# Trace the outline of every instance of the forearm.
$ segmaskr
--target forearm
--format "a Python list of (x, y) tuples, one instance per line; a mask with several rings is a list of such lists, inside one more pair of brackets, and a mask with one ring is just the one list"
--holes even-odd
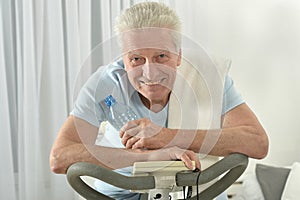
[[(67, 168), (72, 164), (78, 162), (88, 162), (107, 167), (112, 169), (121, 167), (128, 166), (133, 163), (133, 160), (144, 159), (145, 154), (136, 155), (132, 153), (130, 158), (127, 159), (122, 163), (119, 162), (121, 157), (125, 154), (124, 150), (118, 149), (108, 148), (94, 145), (98, 132), (98, 128), (91, 125), (81, 119), (70, 116), (66, 121), (62, 127), (54, 144), (50, 155), (50, 166), (52, 171), (56, 173), (66, 173)], [(142, 150), (133, 150), (136, 152), (140, 151)], [(132, 151), (132, 150), (128, 150), (128, 152)]]
[(50, 165), (53, 172), (58, 173), (66, 173), (68, 167), (74, 163), (79, 162), (87, 162), (92, 163), (109, 168), (110, 169), (114, 169), (126, 167), (131, 165), (137, 161), (145, 161), (149, 159), (149, 152), (144, 151), (139, 149), (135, 150), (111, 148), (93, 145), (84, 145), (81, 143), (75, 143), (64, 146), (60, 148), (54, 148), (50, 156)]
[(174, 138), (172, 141), (172, 145), (176, 145), (182, 148), (186, 148), (191, 150), (202, 154), (206, 154), (218, 156), (225, 156), (231, 153), (241, 153), (253, 158), (261, 158), (265, 157), (268, 150), (268, 140), (263, 129), (259, 130), (253, 127), (249, 126), (239, 126), (235, 127), (211, 130), (177, 130), (173, 129), (171, 134), (173, 134)]
[(213, 130), (184, 130), (180, 131), (170, 129), (168, 135), (172, 134), (174, 139), (174, 143), (183, 148), (184, 147), (197, 152), (218, 156), (225, 156), (231, 153), (241, 153), (253, 158), (257, 158), (259, 159), (263, 158), (267, 155), (269, 143), (267, 135), (264, 129), (255, 115), (246, 104), (242, 104), (227, 112), (223, 117), (222, 128)]
[(81, 143), (74, 143), (70, 144), (68, 141), (68, 144), (64, 144), (61, 148), (57, 147), (54, 147), (50, 155), (50, 163), (51, 169), (54, 173), (58, 173), (62, 174), (66, 173), (68, 167), (74, 163), (79, 162), (87, 162), (92, 163), (112, 169), (117, 169), (126, 167), (131, 166), (136, 162), (149, 161), (154, 161), (173, 160), (182, 159), (189, 168), (193, 167), (191, 160), (196, 161), (198, 167), (200, 167), (199, 161), (195, 155), (191, 153), (193, 151), (188, 152), (177, 147), (167, 148), (155, 150), (135, 149), (129, 149), (113, 148), (94, 145), (85, 145)]

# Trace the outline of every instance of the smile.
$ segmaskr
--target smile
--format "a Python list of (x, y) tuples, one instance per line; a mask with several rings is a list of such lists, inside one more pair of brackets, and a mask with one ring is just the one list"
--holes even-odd
[(143, 84), (148, 85), (155, 85), (160, 83), (160, 81), (156, 81), (158, 82), (146, 82)]
[(161, 83), (166, 79), (164, 78), (158, 81), (152, 82), (139, 81), (143, 84), (149, 86), (156, 85)]

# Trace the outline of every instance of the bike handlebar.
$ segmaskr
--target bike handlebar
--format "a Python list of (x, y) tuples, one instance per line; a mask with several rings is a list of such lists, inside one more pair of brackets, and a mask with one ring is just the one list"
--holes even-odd
[[(103, 199), (104, 200), (111, 200), (113, 199), (95, 190), (86, 184), (79, 176), (88, 176), (93, 177), (112, 185), (128, 190), (146, 190), (155, 188), (155, 180), (154, 176), (125, 176), (103, 167), (94, 164), (83, 162), (78, 162), (70, 166), (67, 171), (67, 178), (69, 183), (73, 188), (76, 191), (85, 198), (89, 200)], [(235, 153), (228, 156), (217, 162), (203, 171), (199, 172), (188, 171), (176, 173), (176, 182), (177, 186), (192, 186), (199, 185), (210, 182), (212, 180), (227, 172), (224, 176), (199, 194), (198, 197), (202, 200), (207, 200), (212, 199), (221, 193), (237, 180), (240, 175), (244, 172), (248, 164), (248, 157), (242, 154)], [(189, 198), (189, 200), (195, 200), (198, 196)]]

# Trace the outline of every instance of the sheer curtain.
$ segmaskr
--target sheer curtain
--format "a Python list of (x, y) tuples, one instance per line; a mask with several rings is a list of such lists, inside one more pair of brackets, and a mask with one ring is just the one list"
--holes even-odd
[[(16, 0), (6, 1), (0, 0), (0, 126), (1, 134), (0, 145), (1, 149), (0, 154), (0, 199), (19, 200), (34, 200), (77, 199), (77, 196), (69, 186), (64, 175), (54, 175), (49, 168), (49, 155), (52, 144), (60, 127), (70, 112), (73, 102), (73, 88), (77, 79), (80, 86), (95, 69), (91, 68), (81, 70), (81, 66), (93, 48), (100, 42), (107, 39), (113, 35), (113, 19), (123, 9), (139, 1), (127, 0), (112, 1), (108, 0), (102, 1), (98, 0), (84, 1), (56, 0), (52, 1), (42, 0), (38, 1), (28, 0)], [(165, 2), (170, 5), (168, 0), (160, 2)], [(76, 79), (78, 72), (80, 76)]]
[[(70, 61), (72, 61), (72, 70), (76, 71), (80, 67), (79, 48), (70, 49), (79, 42), (79, 27), (77, 22), (78, 4), (61, 1), (17, 1), (1, 1), (0, 39), (1, 47), (0, 56), (1, 64), (0, 68), (1, 92), (1, 129), (3, 133), (1, 137), (1, 161), (0, 199), (72, 199), (74, 195), (73, 191), (68, 187), (64, 176), (53, 175), (50, 171), (48, 161), (50, 149), (59, 128), (69, 112), (71, 105), (70, 96), (74, 73), (70, 72)], [(75, 32), (67, 31), (73, 28)], [(69, 40), (73, 41), (69, 46)]]

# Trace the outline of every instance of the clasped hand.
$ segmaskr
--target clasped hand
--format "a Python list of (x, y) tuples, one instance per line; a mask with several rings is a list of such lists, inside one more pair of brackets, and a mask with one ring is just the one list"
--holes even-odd
[(124, 146), (129, 149), (144, 149), (162, 151), (162, 153), (167, 152), (170, 160), (174, 160), (179, 159), (183, 161), (188, 168), (191, 168), (191, 161), (195, 161), (196, 168), (200, 168), (200, 162), (198, 157), (195, 152), (177, 147), (176, 144), (171, 144), (175, 134), (172, 134), (172, 130), (167, 128), (161, 127), (157, 125), (150, 120), (146, 118), (130, 121), (123, 126), (120, 131), (120, 137)]
[(121, 128), (120, 132), (120, 136), (122, 140), (123, 145), (127, 148), (130, 149), (139, 149), (143, 148), (150, 149), (157, 149), (166, 147), (168, 144), (173, 138), (168, 132), (168, 129), (157, 125), (150, 120), (146, 118), (130, 121)]

